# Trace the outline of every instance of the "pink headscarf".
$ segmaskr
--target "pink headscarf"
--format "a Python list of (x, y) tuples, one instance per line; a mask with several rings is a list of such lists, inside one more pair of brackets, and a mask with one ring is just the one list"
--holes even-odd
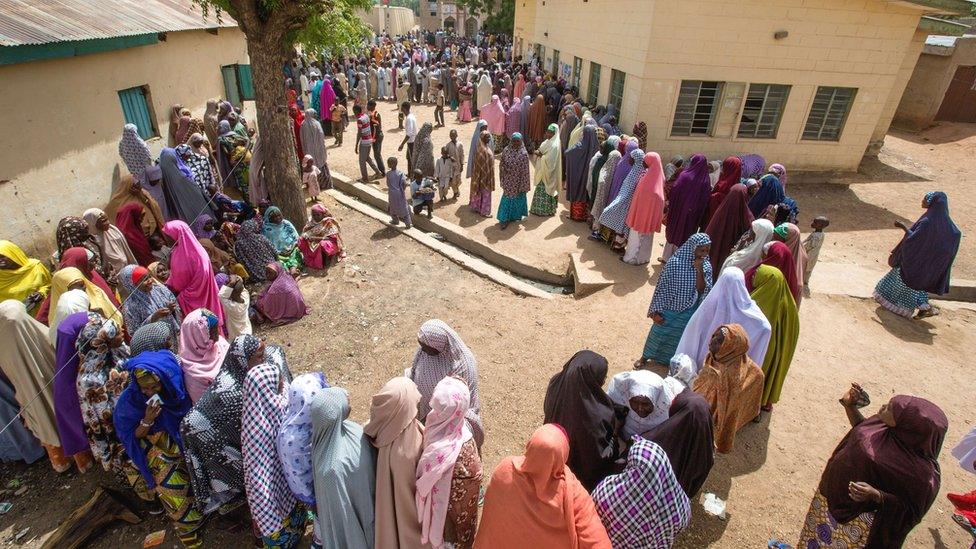
[(638, 182), (626, 219), (626, 225), (638, 233), (647, 234), (661, 231), (665, 203), (664, 190), (665, 177), (660, 156), (655, 152), (648, 152), (643, 159), (646, 170)]
[(494, 135), (500, 135), (505, 133), (505, 110), (498, 95), (493, 95), (490, 102), (480, 107), (480, 117), (488, 123), (487, 127), (489, 132)]
[(223, 336), (219, 336), (215, 343), (210, 337), (210, 319), (215, 317), (211, 312), (198, 309), (191, 312), (183, 320), (180, 331), (180, 356), (186, 389), (191, 399), (195, 403), (212, 383), (218, 372), (229, 349), (229, 344)]
[(335, 91), (330, 77), (327, 76), (323, 78), (323, 84), (319, 94), (320, 100), (319, 104), (320, 104), (319, 118), (322, 120), (329, 120), (331, 115), (330, 110), (334, 103), (336, 98)]
[(178, 303), (183, 311), (194, 311), (201, 308), (210, 310), (216, 315), (222, 330), (224, 324), (222, 307), (219, 297), (212, 266), (209, 256), (185, 222), (180, 220), (166, 222), (161, 231), (175, 242), (171, 252), (169, 263), (170, 275), (165, 284), (177, 295)]
[(423, 451), (417, 466), (416, 501), (422, 527), (421, 542), (437, 547), (443, 546), (443, 536), (455, 464), (463, 444), (473, 437), (465, 421), (470, 399), (470, 393), (466, 384), (456, 377), (445, 377), (436, 386), (430, 402), (431, 410), (426, 417), (423, 441)]
[(301, 292), (296, 282), (290, 273), (285, 270), (277, 263), (271, 263), (272, 268), (278, 273), (276, 278), (261, 294), (256, 303), (256, 308), (274, 324), (283, 324), (297, 321), (309, 313)]

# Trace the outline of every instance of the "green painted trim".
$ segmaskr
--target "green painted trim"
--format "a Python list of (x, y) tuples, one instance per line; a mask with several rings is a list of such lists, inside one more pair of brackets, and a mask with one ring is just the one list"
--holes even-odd
[(907, 2), (918, 5), (937, 10), (942, 14), (969, 15), (971, 11), (972, 4), (966, 0), (906, 0)]
[(0, 66), (36, 61), (65, 58), (117, 50), (159, 43), (158, 33), (151, 33), (138, 35), (113, 37), (109, 38), (59, 42), (31, 45), (7, 46), (0, 46)]
[(940, 19), (928, 16), (923, 16), (919, 23), (918, 28), (922, 30), (929, 31), (933, 34), (955, 36), (962, 36), (966, 31), (970, 30), (970, 26), (952, 21)]

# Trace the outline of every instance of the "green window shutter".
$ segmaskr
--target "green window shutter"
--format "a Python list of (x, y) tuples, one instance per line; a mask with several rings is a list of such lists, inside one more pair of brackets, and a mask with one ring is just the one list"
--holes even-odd
[(222, 66), (221, 71), (224, 83), (225, 93), (225, 99), (233, 105), (237, 106), (241, 106), (241, 96), (238, 83), (236, 65), (229, 65), (227, 66)]
[(249, 64), (237, 65), (238, 82), (242, 100), (254, 100), (255, 97), (253, 83), (251, 67)]
[(136, 87), (118, 91), (125, 122), (137, 125), (139, 136), (145, 139), (157, 136), (149, 108), (144, 87)]

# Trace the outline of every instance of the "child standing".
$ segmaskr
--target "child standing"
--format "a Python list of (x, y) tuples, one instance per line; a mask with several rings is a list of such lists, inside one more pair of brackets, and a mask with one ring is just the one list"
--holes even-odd
[(815, 230), (809, 234), (802, 244), (807, 253), (807, 260), (804, 275), (804, 295), (809, 298), (810, 290), (809, 280), (814, 267), (818, 260), (819, 253), (825, 238), (825, 234), (823, 231), (829, 224), (829, 220), (824, 216), (817, 216), (812, 220), (811, 227)]
[(331, 118), (332, 130), (335, 137), (335, 144), (341, 146), (343, 142), (343, 135), (345, 128), (347, 117), (347, 110), (345, 104), (345, 100), (334, 102), (331, 108)]
[(387, 159), (387, 164), (390, 168), (386, 175), (386, 181), (388, 189), (388, 195), (389, 213), (391, 216), (391, 223), (397, 226), (402, 219), (407, 229), (412, 228), (412, 219), (409, 204), (408, 206), (406, 195), (406, 190), (408, 183), (404, 174), (397, 167), (398, 161), (394, 156)]
[(445, 127), (444, 115), (444, 111), (446, 99), (443, 84), (438, 84), (435, 94), (435, 107), (434, 112), (435, 122), (438, 127)]
[(452, 185), (457, 170), (454, 160), (449, 154), (448, 148), (446, 145), (441, 148), (441, 157), (437, 159), (435, 165), (434, 176), (437, 181), (439, 194), (439, 202), (445, 202), (447, 195), (447, 189), (450, 187), (454, 190), (452, 199), (458, 198), (459, 190), (456, 186)]
[(464, 160), (464, 152), (463, 145), (458, 142), (458, 134), (456, 130), (451, 130), (449, 135), (450, 139), (449, 143), (444, 146), (448, 149), (448, 154), (454, 162), (454, 172), (450, 183), (455, 199), (459, 194), (459, 189), (461, 182), (461, 176), (462, 170), (465, 165)]
[(412, 172), (411, 191), (411, 195), (414, 214), (419, 215), (426, 207), (428, 220), (432, 218), (433, 200), (435, 192), (434, 187), (434, 181), (424, 177), (420, 169), (416, 169)]

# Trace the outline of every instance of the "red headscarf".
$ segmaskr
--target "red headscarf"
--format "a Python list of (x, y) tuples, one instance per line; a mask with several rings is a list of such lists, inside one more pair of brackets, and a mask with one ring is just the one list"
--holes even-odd
[[(788, 284), (795, 301), (799, 302), (799, 295), (800, 289), (797, 283), (795, 261), (789, 248), (783, 242), (773, 241), (767, 245), (761, 264), (773, 266), (780, 270)], [(746, 272), (745, 276), (747, 288), (751, 294), (753, 290), (753, 286), (752, 282), (759, 265), (757, 265)]]
[(116, 215), (116, 225), (124, 235), (125, 239), (140, 265), (146, 266), (155, 261), (150, 245), (141, 227), (141, 223), (144, 212), (143, 205), (136, 203), (131, 203), (120, 208)]
[(740, 158), (736, 156), (730, 156), (723, 161), (721, 169), (721, 174), (719, 179), (711, 193), (709, 201), (709, 218), (715, 214), (725, 197), (735, 185), (740, 184), (742, 168), (742, 163)]
[[(290, 105), (290, 115), (293, 121), (293, 129), (295, 137), (296, 148), (296, 152), (300, 160), (305, 157), (301, 140), (301, 126), (304, 120), (304, 113), (298, 108), (296, 103), (296, 105)], [(293, 92), (293, 89), (288, 91)]]
[[(710, 260), (716, 280), (724, 262), (731, 252), (732, 248), (741, 236), (750, 229), (753, 218), (752, 214), (748, 207), (749, 195), (746, 187), (739, 182), (731, 187), (712, 217), (705, 230), (711, 239)], [(710, 196), (714, 199), (716, 195), (714, 193)]]

